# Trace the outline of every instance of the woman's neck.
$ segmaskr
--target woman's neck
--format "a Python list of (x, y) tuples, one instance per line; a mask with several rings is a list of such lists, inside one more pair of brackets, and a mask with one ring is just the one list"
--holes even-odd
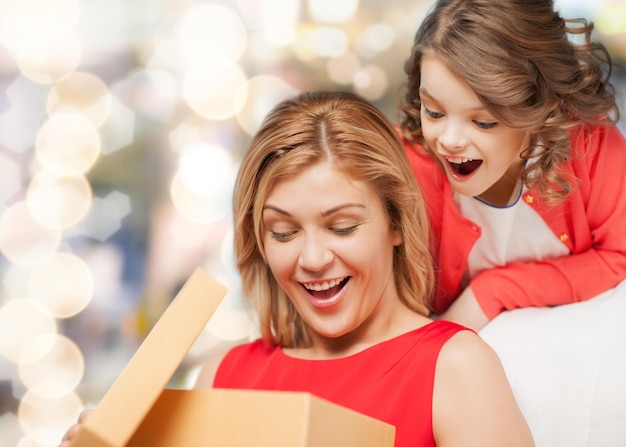
[(358, 353), (370, 347), (421, 327), (431, 322), (431, 320), (409, 309), (401, 303), (402, 310), (393, 314), (392, 318), (386, 319), (378, 318), (371, 321), (365, 321), (355, 330), (338, 337), (326, 337), (319, 334), (312, 334), (313, 343), (310, 347), (302, 348), (284, 348), (283, 352), (287, 355), (292, 357), (313, 360), (326, 360), (347, 357)]

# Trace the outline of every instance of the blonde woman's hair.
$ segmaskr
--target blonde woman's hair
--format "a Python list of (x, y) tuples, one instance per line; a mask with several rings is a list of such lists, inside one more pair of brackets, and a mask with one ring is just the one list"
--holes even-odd
[(434, 51), (452, 71), (465, 80), (481, 101), (496, 118), (511, 127), (532, 131), (531, 146), (521, 155), (527, 159), (534, 144), (545, 148), (537, 163), (528, 164), (522, 178), (528, 187), (536, 183), (540, 193), (548, 202), (559, 202), (570, 192), (573, 179), (569, 179), (560, 168), (571, 156), (569, 133), (571, 129), (588, 124), (607, 125), (620, 119), (614, 89), (609, 80), (612, 68), (611, 59), (604, 46), (589, 39), (594, 25), (583, 19), (563, 20), (555, 10), (552, 0), (441, 0), (436, 2), (416, 33), (411, 55), (404, 67), (408, 80), (400, 103), (403, 134), (408, 140), (424, 144), (420, 118), (421, 101), (419, 95), (422, 56), (425, 51)]
[(241, 276), (244, 295), (252, 302), (258, 317), (261, 335), (267, 343), (280, 344), (286, 347), (304, 347), (310, 344), (309, 330), (274, 277), (265, 261), (263, 241), (262, 208), (273, 187), (278, 181), (301, 173), (308, 167), (323, 161), (330, 161), (333, 166), (353, 179), (365, 182), (380, 198), (392, 228), (401, 230), (404, 242), (394, 249), (393, 263), (395, 284), (401, 300), (414, 311), (427, 316), (434, 278), (432, 261), (428, 249), (428, 225), (421, 194), (408, 163), (398, 132), (374, 106), (353, 94), (336, 92), (303, 93), (277, 105), (267, 116), (244, 157), (236, 182), (233, 203), (236, 260)]

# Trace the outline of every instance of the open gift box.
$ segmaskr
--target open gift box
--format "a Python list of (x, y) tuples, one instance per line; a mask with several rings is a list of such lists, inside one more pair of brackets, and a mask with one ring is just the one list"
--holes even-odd
[(390, 447), (394, 445), (395, 427), (307, 393), (271, 391), (214, 389), (208, 390), (185, 390), (163, 389), (225, 295), (227, 289), (198, 268), (188, 280), (156, 324), (97, 407), (83, 424), (71, 447), (184, 447), (190, 446), (243, 447)]

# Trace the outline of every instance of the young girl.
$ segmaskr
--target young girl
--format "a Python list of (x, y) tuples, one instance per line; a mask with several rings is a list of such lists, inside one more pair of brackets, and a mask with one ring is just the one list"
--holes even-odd
[(402, 125), (411, 166), (424, 194), (433, 233), (433, 252), (437, 267), (437, 285), (432, 307), (439, 317), (479, 329), (504, 310), (532, 306), (553, 306), (587, 300), (615, 286), (626, 278), (626, 142), (615, 125), (618, 116), (613, 87), (608, 83), (612, 62), (604, 47), (589, 40), (592, 26), (584, 20), (564, 20), (554, 10), (551, 0), (438, 0), (416, 33), (412, 54), (405, 67), (409, 82), (401, 107), (404, 114)]
[[(232, 349), (220, 363), (216, 375), (209, 364), (201, 373), (196, 386), (252, 389), (305, 391), (396, 426), (396, 447), (459, 446), (533, 446), (533, 441), (526, 423), (519, 410), (496, 354), (473, 332), (451, 322), (428, 320), (426, 303), (432, 286), (433, 272), (428, 247), (428, 227), (422, 199), (395, 129), (377, 109), (355, 96), (339, 93), (312, 93), (281, 103), (268, 115), (241, 164), (234, 196), (235, 249), (244, 292), (256, 308), (262, 339)], [(68, 431), (65, 442), (71, 439), (76, 429)]]

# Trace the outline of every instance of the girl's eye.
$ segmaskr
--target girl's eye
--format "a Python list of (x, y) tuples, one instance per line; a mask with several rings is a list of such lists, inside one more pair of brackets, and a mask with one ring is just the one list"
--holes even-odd
[(345, 227), (340, 227), (342, 228), (336, 227), (331, 227), (330, 230), (336, 234), (339, 235), (347, 235), (351, 234), (355, 232), (358, 226), (354, 225), (355, 226)]
[(280, 242), (285, 242), (289, 240), (294, 236), (296, 232), (294, 231), (282, 232), (278, 232), (270, 231), (270, 236), (271, 234), (272, 239), (276, 240)]
[(430, 118), (434, 119), (438, 119), (443, 117), (444, 116), (443, 113), (433, 111), (424, 106), (423, 105), (424, 111)]
[(488, 122), (478, 121), (474, 121), (475, 124), (478, 128), (487, 130), (490, 129), (494, 128), (499, 124), (496, 122)]

